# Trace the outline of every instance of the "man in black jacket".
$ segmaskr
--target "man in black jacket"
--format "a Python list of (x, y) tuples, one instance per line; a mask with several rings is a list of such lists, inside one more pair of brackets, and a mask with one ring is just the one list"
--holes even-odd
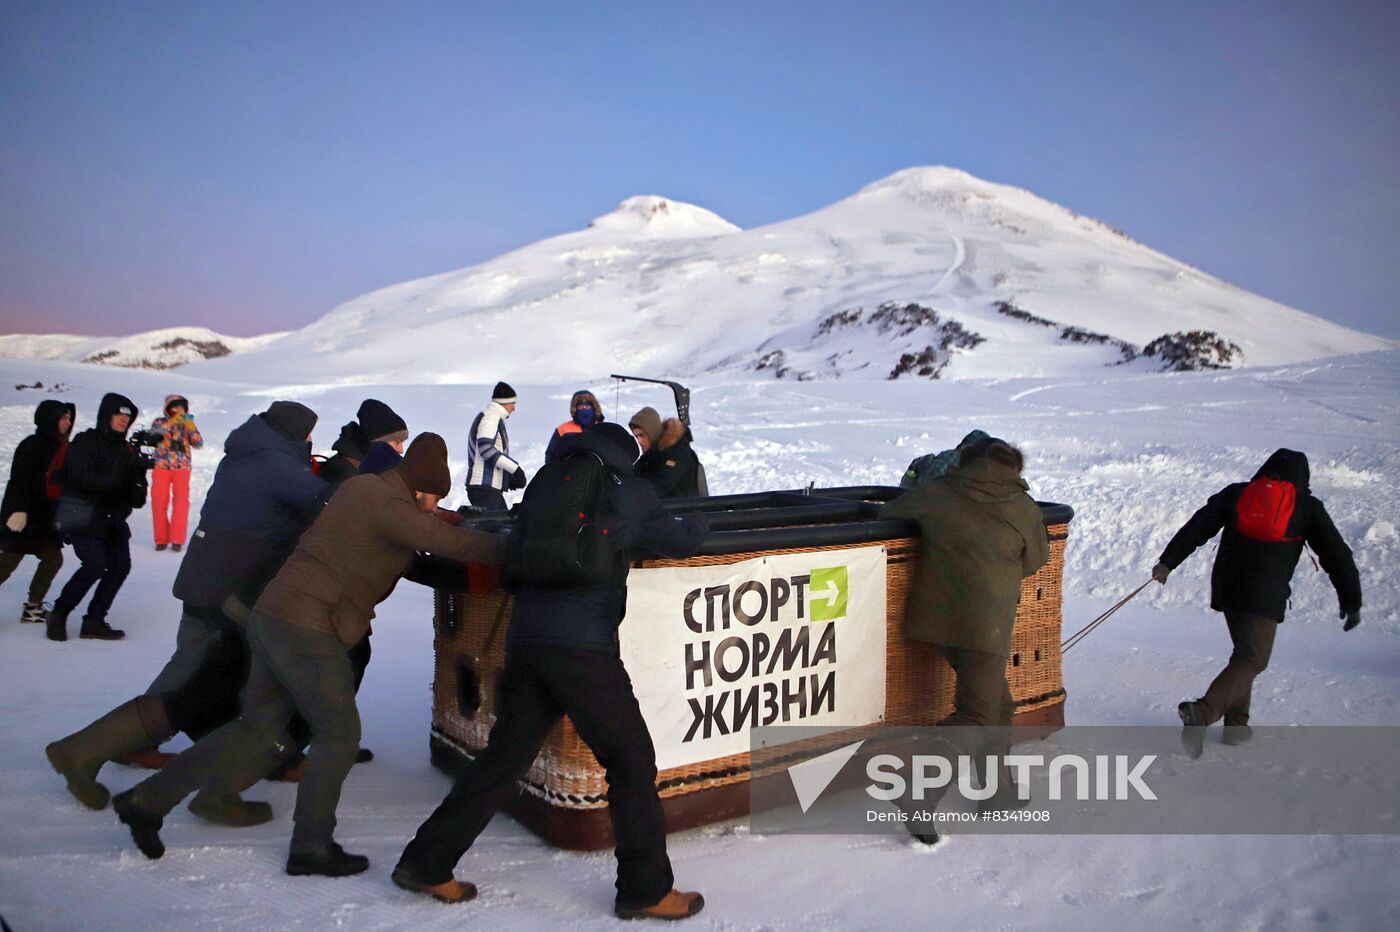
[(21, 440), (14, 453), (11, 470), (0, 507), (0, 586), (8, 579), (26, 554), (37, 556), (40, 563), (32, 578), (21, 617), (23, 623), (40, 623), (45, 621), (44, 599), (63, 562), (61, 539), (54, 528), (54, 512), (59, 490), (54, 473), (62, 466), (76, 413), (75, 405), (47, 398), (38, 404), (34, 417), (35, 433)]
[(485, 747), (406, 848), (392, 877), (399, 886), (457, 903), (475, 896), (475, 887), (455, 880), (451, 871), (528, 769), (552, 727), (566, 713), (605, 769), (618, 868), (616, 910), (623, 917), (683, 918), (701, 910), (703, 897), (672, 889), (673, 877), (666, 849), (663, 813), (656, 788), (655, 751), (618, 649), (617, 630), (625, 611), (626, 582), (630, 560), (647, 552), (678, 558), (694, 554), (709, 528), (703, 514), (674, 519), (666, 514), (650, 484), (632, 475), (639, 449), (627, 430), (616, 424), (605, 423), (561, 439), (560, 459), (577, 452), (597, 455), (616, 476), (607, 513), (616, 517), (607, 529), (614, 548), (613, 570), (595, 585), (566, 589), (517, 591), (498, 694), (498, 716)]
[(1164, 585), (1171, 571), (1223, 529), (1211, 579), (1211, 608), (1224, 613), (1234, 649), (1227, 664), (1200, 699), (1181, 703), (1178, 711), (1183, 723), (1183, 747), (1193, 759), (1202, 753), (1205, 727), (1224, 718), (1226, 743), (1235, 744), (1248, 739), (1250, 702), (1253, 680), (1267, 667), (1279, 623), (1284, 620), (1292, 576), (1305, 544), (1313, 549), (1336, 590), (1345, 632), (1360, 624), (1361, 593), (1359, 575), (1351, 553), (1322, 504), (1309, 493), (1310, 468), (1304, 453), (1280, 448), (1269, 457), (1250, 483), (1233, 483), (1211, 497), (1173, 537), (1153, 571), (1153, 578)]
[[(82, 622), (80, 637), (110, 640), (124, 638), (124, 632), (110, 627), (105, 618), (130, 569), (129, 528), (126, 522), (133, 509), (144, 506), (147, 492), (146, 470), (153, 464), (126, 439), (126, 432), (138, 414), (136, 406), (126, 397), (108, 393), (101, 401), (95, 426), (77, 435), (70, 445), (63, 473), (64, 499), (79, 505), (77, 522), (59, 528), (65, 540), (72, 545), (82, 565), (64, 586), (47, 619), (47, 637), (55, 641), (67, 640), (67, 618), (96, 583), (97, 587)], [(61, 499), (58, 520), (63, 524), (65, 508)]]

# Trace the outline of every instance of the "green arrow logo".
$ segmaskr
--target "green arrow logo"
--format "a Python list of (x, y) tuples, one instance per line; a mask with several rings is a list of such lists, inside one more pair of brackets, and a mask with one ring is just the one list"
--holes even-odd
[(808, 598), (810, 619), (814, 621), (829, 621), (844, 617), (847, 613), (848, 591), (848, 577), (847, 566), (811, 569)]

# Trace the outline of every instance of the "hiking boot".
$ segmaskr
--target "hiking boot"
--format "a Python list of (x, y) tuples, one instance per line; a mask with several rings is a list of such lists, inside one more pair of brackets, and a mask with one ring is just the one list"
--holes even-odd
[(1202, 755), (1206, 729), (1206, 723), (1203, 710), (1199, 702), (1186, 701), (1179, 704), (1178, 712), (1183, 725), (1181, 740), (1183, 751), (1192, 759), (1198, 759)]
[(704, 903), (703, 896), (697, 892), (684, 892), (673, 889), (658, 902), (649, 906), (629, 906), (619, 902), (615, 904), (615, 914), (622, 919), (653, 918), (667, 920), (677, 920), (693, 916), (703, 909)]
[(401, 888), (413, 892), (425, 894), (445, 903), (464, 903), (475, 898), (478, 891), (474, 884), (461, 882), (453, 878), (443, 883), (431, 884), (416, 879), (407, 869), (400, 865), (391, 873), (391, 881)]
[(66, 629), (68, 618), (68, 611), (57, 609), (52, 609), (45, 616), (46, 636), (49, 640), (62, 642), (67, 640), (67, 633)]
[(163, 543), (156, 543), (155, 546), (155, 550), (158, 552), (166, 550), (167, 545)]
[(176, 553), (181, 552), (182, 548), (182, 544), (176, 543), (171, 545), (171, 550)]
[(1223, 744), (1233, 746), (1242, 744), (1252, 739), (1252, 727), (1247, 724), (1228, 724), (1224, 726), (1221, 740)]
[(273, 810), (269, 803), (261, 801), (245, 801), (238, 794), (204, 790), (195, 796), (188, 805), (188, 811), (206, 821), (232, 827), (248, 827), (266, 823), (273, 819)]
[(95, 779), (105, 763), (131, 751), (147, 747), (172, 736), (160, 700), (143, 696), (124, 703), (79, 731), (46, 746), (46, 756), (53, 769), (66, 779), (68, 790), (84, 805), (97, 811), (105, 808), (109, 800), (109, 791)]
[(366, 856), (347, 853), (338, 843), (332, 842), (326, 847), (316, 851), (293, 852), (289, 855), (286, 866), (286, 873), (295, 876), (319, 875), (332, 877), (347, 876), (361, 873), (368, 869), (369, 860)]
[(113, 807), (120, 821), (129, 828), (134, 842), (144, 855), (151, 859), (159, 859), (165, 852), (165, 847), (159, 836), (159, 831), (163, 823), (163, 816), (143, 808), (136, 801), (131, 789), (112, 798)]
[(25, 602), (20, 620), (21, 623), (44, 623), (47, 616), (47, 606), (41, 602)]
[(103, 619), (84, 616), (80, 630), (80, 638), (85, 639), (116, 640), (124, 638), (126, 633), (122, 630), (113, 628)]
[(115, 757), (113, 761), (122, 765), (151, 770), (161, 770), (177, 755), (162, 751), (155, 747), (150, 747)]
[(355, 763), (366, 763), (374, 760), (374, 753), (370, 749), (362, 747), (358, 749), (355, 760)]

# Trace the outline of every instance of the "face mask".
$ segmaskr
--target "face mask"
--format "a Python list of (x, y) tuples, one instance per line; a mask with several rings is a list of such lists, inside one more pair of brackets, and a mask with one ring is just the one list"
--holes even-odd
[(595, 413), (592, 405), (581, 404), (575, 409), (574, 419), (581, 427), (589, 427), (595, 420)]

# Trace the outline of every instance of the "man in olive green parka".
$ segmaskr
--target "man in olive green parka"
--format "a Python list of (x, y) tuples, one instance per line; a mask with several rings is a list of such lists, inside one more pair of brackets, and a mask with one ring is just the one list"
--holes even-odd
[[(1048, 540), (1040, 509), (1028, 494), (1028, 486), (1020, 476), (1023, 460), (1020, 451), (993, 437), (962, 450), (958, 464), (945, 476), (904, 494), (883, 506), (880, 516), (917, 522), (921, 536), (920, 554), (906, 612), (905, 636), (940, 648), (957, 675), (954, 710), (939, 726), (960, 726), (947, 734), (959, 754), (1005, 753), (1014, 707), (1006, 672), (1022, 579), (1034, 574), (1049, 558)], [(996, 800), (1006, 800), (1014, 791), (1003, 768)]]

